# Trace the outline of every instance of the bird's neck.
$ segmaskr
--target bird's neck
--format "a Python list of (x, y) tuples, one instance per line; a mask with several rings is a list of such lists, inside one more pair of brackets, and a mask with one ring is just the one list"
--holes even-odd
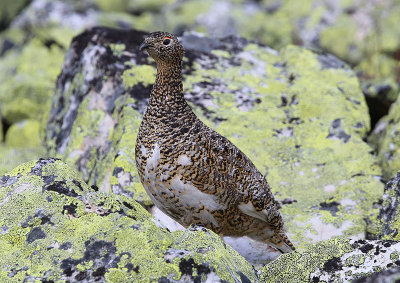
[(157, 64), (157, 71), (156, 80), (154, 84), (152, 89), (149, 103), (149, 107), (153, 107), (155, 106), (160, 107), (175, 108), (179, 105), (186, 104), (183, 94), (182, 73), (182, 69), (181, 64), (169, 65)]

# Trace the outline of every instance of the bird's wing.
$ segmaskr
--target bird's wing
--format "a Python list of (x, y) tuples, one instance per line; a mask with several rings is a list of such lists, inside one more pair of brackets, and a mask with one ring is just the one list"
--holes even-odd
[(272, 193), (268, 183), (265, 178), (248, 157), (226, 138), (211, 130), (211, 138), (207, 139), (210, 143), (209, 147), (215, 154), (211, 154), (215, 164), (214, 168), (218, 173), (224, 177), (226, 184), (240, 196), (237, 203), (239, 209), (244, 213), (267, 223), (276, 229), (283, 229), (283, 221), (278, 210), (279, 206)]

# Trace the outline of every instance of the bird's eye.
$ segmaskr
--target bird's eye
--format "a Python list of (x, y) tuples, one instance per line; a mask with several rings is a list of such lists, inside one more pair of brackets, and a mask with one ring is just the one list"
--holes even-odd
[(170, 42), (171, 41), (170, 38), (167, 37), (163, 39), (163, 43), (164, 45), (168, 45)]

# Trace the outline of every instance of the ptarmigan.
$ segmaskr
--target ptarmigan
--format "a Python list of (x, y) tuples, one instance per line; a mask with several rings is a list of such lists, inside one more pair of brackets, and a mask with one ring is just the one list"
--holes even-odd
[(152, 200), (157, 207), (185, 227), (195, 223), (208, 228), (222, 236), (247, 236), (271, 245), (283, 253), (296, 249), (285, 234), (283, 221), (278, 209), (278, 205), (273, 196), (266, 180), (247, 156), (227, 139), (208, 127), (198, 119), (184, 98), (182, 80), (182, 60), (184, 53), (184, 48), (175, 36), (166, 32), (154, 32), (147, 36), (139, 49), (145, 49), (157, 63), (157, 74), (145, 115), (139, 129), (135, 152), (137, 168), (143, 185)]

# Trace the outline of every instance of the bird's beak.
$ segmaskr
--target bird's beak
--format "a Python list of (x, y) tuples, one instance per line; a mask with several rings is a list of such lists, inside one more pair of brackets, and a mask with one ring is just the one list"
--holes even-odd
[(141, 51), (150, 47), (150, 45), (145, 42), (144, 42), (140, 45), (139, 50)]

